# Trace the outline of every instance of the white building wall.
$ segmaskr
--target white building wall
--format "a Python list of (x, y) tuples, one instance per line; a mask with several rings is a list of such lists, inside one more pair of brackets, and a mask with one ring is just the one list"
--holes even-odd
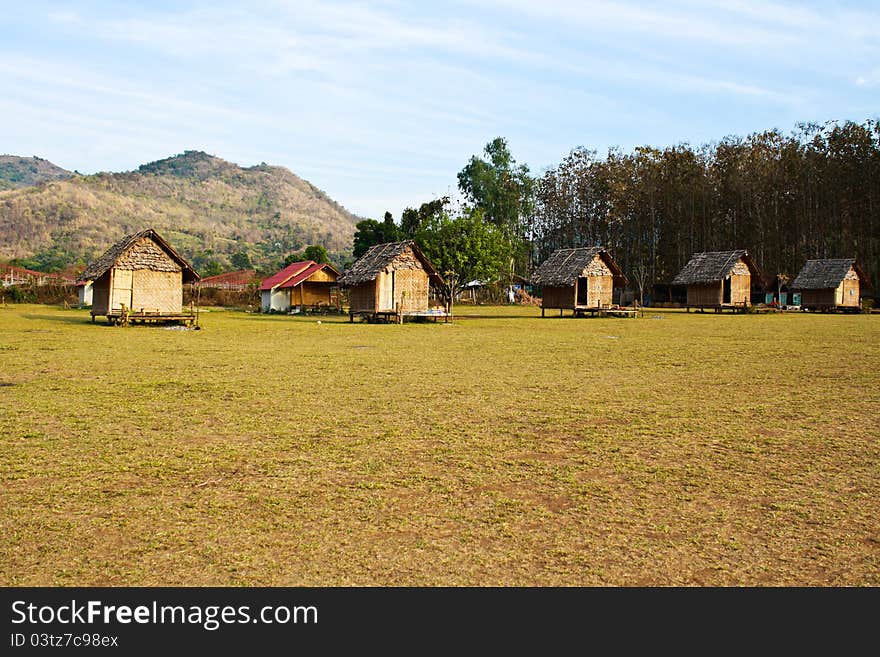
[(287, 312), (290, 308), (290, 293), (289, 289), (280, 290), (274, 289), (261, 291), (261, 304), (263, 312), (275, 311), (276, 312)]

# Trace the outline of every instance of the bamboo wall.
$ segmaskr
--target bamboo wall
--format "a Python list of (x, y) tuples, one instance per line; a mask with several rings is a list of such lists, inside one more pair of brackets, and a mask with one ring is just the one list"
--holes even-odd
[(429, 278), (427, 272), (423, 269), (406, 269), (395, 270), (394, 291), (394, 302), (396, 307), (399, 303), (400, 310), (404, 312), (428, 310)]
[(730, 278), (731, 280), (731, 303), (738, 305), (750, 305), (751, 291), (750, 274), (742, 275), (733, 274)]
[(731, 288), (731, 296), (730, 303), (738, 305), (750, 305), (751, 295), (751, 273), (748, 267), (744, 261), (740, 258), (730, 272)]
[(107, 314), (109, 307), (109, 295), (110, 273), (109, 271), (93, 282), (92, 311), (93, 314)]
[(331, 304), (331, 285), (328, 283), (316, 283), (311, 280), (302, 283), (291, 291), (291, 305), (298, 305)]
[(541, 291), (542, 297), (542, 308), (565, 309), (573, 309), (575, 302), (575, 285), (562, 287), (548, 286), (543, 286)]
[(801, 293), (801, 306), (807, 307), (816, 306), (831, 306), (835, 305), (836, 299), (836, 289), (827, 289), (825, 290), (803, 290)]
[(860, 303), (860, 282), (857, 274), (854, 269), (850, 268), (844, 279), (839, 286), (840, 298), (837, 304), (846, 307), (859, 307)]
[(310, 276), (308, 278), (308, 282), (316, 283), (317, 282), (326, 282), (335, 283), (337, 279), (336, 274), (332, 270), (322, 269), (315, 272)]
[(689, 285), (687, 288), (687, 305), (692, 306), (717, 306), (722, 304), (723, 287), (721, 282), (699, 285)]
[(356, 286), (350, 287), (348, 291), (350, 310), (354, 312), (368, 311), (372, 312), (376, 310), (377, 281), (373, 280)]
[[(180, 313), (182, 309), (182, 271), (156, 271), (145, 269), (139, 269), (132, 272), (131, 309), (135, 312), (164, 313)], [(118, 274), (125, 270), (117, 270)]]
[(588, 284), (587, 295), (587, 305), (591, 308), (596, 308), (611, 305), (613, 296), (613, 278), (610, 274), (606, 275), (597, 275), (579, 279), (578, 284), (583, 284), (584, 280)]
[(111, 270), (110, 299), (110, 310), (119, 310), (124, 306), (131, 308), (133, 271), (131, 270), (121, 270), (114, 268)]

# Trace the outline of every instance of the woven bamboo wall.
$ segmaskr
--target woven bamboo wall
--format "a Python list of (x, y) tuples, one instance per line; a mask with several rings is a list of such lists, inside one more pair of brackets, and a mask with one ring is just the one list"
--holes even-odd
[(840, 301), (838, 305), (849, 307), (858, 307), (860, 304), (860, 282), (857, 273), (851, 268), (840, 285)]
[(331, 300), (330, 289), (330, 284), (326, 283), (314, 283), (311, 280), (303, 283), (293, 290), (292, 295), (292, 301), (293, 305), (303, 304), (308, 305), (319, 304), (330, 304)]
[(352, 287), (348, 289), (350, 310), (355, 312), (366, 311), (376, 311), (376, 280)]
[(703, 285), (690, 285), (687, 289), (687, 304), (693, 306), (713, 306), (722, 304), (722, 282)]
[(573, 309), (575, 300), (575, 286), (558, 287), (544, 286), (542, 289), (542, 308), (552, 308)]
[(750, 283), (751, 278), (750, 274), (741, 275), (733, 274), (731, 277), (731, 303), (739, 305), (743, 304), (750, 305), (751, 290)]
[(110, 273), (109, 271), (93, 282), (92, 314), (106, 314), (109, 307), (109, 285)]
[(830, 306), (835, 305), (836, 290), (832, 289), (826, 290), (802, 290), (801, 306)]
[(146, 269), (138, 269), (133, 272), (133, 280), (131, 302), (131, 308), (136, 312), (180, 313), (182, 308), (182, 271), (154, 271)]
[(308, 282), (336, 282), (337, 278), (336, 274), (331, 270), (323, 269), (314, 273), (308, 278)]
[(592, 275), (587, 278), (588, 284), (588, 307), (595, 308), (610, 305), (612, 304), (613, 290), (613, 277), (609, 271), (607, 275)]
[(129, 308), (132, 308), (132, 292), (133, 272), (130, 270), (122, 270), (115, 268), (111, 271), (110, 310), (120, 310), (123, 305)]
[(427, 310), (428, 306), (429, 280), (428, 274), (422, 269), (407, 269), (395, 270), (394, 293), (394, 299), (395, 305), (399, 304), (400, 310), (405, 312)]

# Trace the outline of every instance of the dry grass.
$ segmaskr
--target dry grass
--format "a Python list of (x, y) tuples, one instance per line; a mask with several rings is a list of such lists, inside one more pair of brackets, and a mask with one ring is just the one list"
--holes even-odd
[(741, 316), (648, 311), (643, 319), (541, 319), (537, 308), (478, 308), (451, 324), (366, 325), (330, 318), (259, 316), (219, 311), (201, 315), (202, 332), (92, 326), (84, 312), (25, 305), (0, 310), (1, 584), (6, 585), (753, 585), (880, 586), (879, 317), (785, 314)]

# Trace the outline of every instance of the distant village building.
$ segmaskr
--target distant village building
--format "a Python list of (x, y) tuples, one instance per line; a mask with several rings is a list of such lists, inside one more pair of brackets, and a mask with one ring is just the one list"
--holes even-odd
[(106, 316), (111, 323), (126, 323), (130, 321), (191, 321), (192, 313), (184, 313), (182, 307), (183, 283), (199, 281), (199, 276), (187, 262), (152, 228), (126, 236), (112, 246), (83, 272), (81, 280), (93, 280), (92, 317)]
[(80, 308), (91, 306), (93, 302), (93, 281), (89, 280), (79, 280), (76, 284), (78, 292), (78, 302)]
[(76, 281), (60, 274), (42, 272), (6, 264), (0, 264), (0, 284), (4, 287), (23, 285), (34, 285), (38, 286), (49, 285), (73, 285)]
[(429, 308), (430, 285), (441, 285), (443, 281), (433, 266), (412, 240), (398, 242), (375, 245), (360, 257), (339, 279), (339, 283), (348, 290), (350, 320), (359, 315), (369, 320), (395, 318), (400, 322), (405, 317), (428, 316), (449, 318), (446, 310)]
[(793, 291), (801, 293), (801, 308), (809, 310), (855, 310), (860, 309), (863, 290), (869, 286), (868, 276), (853, 257), (843, 259), (817, 259), (807, 260), (800, 272), (790, 286)]
[(308, 260), (306, 261), (294, 262), (272, 276), (262, 281), (261, 288), (261, 305), (263, 312), (287, 312), (293, 310), (301, 311), (307, 307), (334, 306), (339, 302), (334, 297), (339, 273), (331, 264), (321, 264)]
[(724, 309), (745, 309), (751, 305), (751, 288), (753, 275), (758, 281), (763, 279), (761, 272), (746, 250), (739, 250), (696, 253), (674, 279), (671, 285), (684, 285), (687, 289), (687, 308), (712, 309), (718, 312)]
[(200, 281), (199, 286), (203, 289), (244, 290), (253, 285), (259, 282), (256, 271), (251, 269), (245, 269), (220, 274), (203, 278)]
[(613, 306), (614, 288), (620, 288), (628, 285), (628, 279), (606, 249), (598, 247), (569, 248), (556, 250), (535, 272), (531, 279), (532, 285), (541, 287), (542, 310), (543, 317), (546, 309), (559, 309), (561, 315), (564, 309), (573, 310), (575, 315), (585, 312), (594, 312)]

